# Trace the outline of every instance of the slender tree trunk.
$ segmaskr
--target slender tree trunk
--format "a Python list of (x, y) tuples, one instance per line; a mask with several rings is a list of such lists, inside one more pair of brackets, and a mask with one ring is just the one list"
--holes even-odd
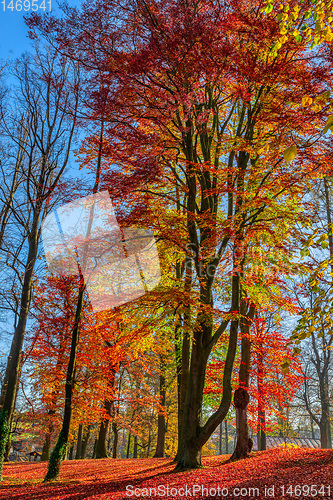
[(258, 386), (258, 424), (257, 439), (257, 443), (258, 451), (262, 451), (266, 450), (266, 439), (265, 416), (265, 410), (264, 403), (262, 395), (263, 391), (263, 356), (262, 352), (259, 352), (257, 361), (258, 369), (257, 388)]
[(68, 460), (73, 460), (73, 456), (74, 446), (75, 443), (73, 442), (70, 447), (68, 454)]
[(165, 360), (163, 354), (160, 357), (160, 377), (159, 383), (160, 381), (160, 405), (162, 408), (162, 412), (160, 409), (158, 416), (158, 430), (156, 452), (155, 450), (154, 458), (159, 458), (164, 457), (165, 438), (166, 428), (165, 414), (164, 413), (166, 401), (165, 375), (166, 367)]
[(79, 424), (78, 433), (77, 443), (76, 454), (75, 459), (81, 459), (82, 457), (82, 434), (83, 424)]
[(228, 423), (226, 419), (225, 422), (225, 453), (227, 454), (229, 453), (228, 446)]
[(320, 387), (321, 411), (320, 428), (321, 448), (326, 449), (331, 449), (332, 447), (331, 435), (330, 414), (329, 386), (328, 383), (328, 376), (327, 372), (321, 376), (319, 381)]
[(219, 455), (222, 455), (222, 447), (223, 437), (223, 433), (222, 428), (223, 430), (223, 426), (222, 421), (219, 426)]
[(81, 281), (76, 310), (75, 320), (72, 332), (72, 337), (70, 355), (67, 370), (65, 392), (65, 404), (62, 428), (59, 434), (57, 443), (51, 455), (48, 465), (48, 470), (44, 480), (45, 482), (57, 479), (59, 474), (61, 464), (65, 457), (70, 427), (72, 410), (72, 399), (74, 387), (76, 358), (78, 341), (79, 339), (79, 328), (82, 310), (85, 287), (82, 275), (80, 276)]
[(28, 238), (29, 244), (29, 249), (22, 290), (20, 305), (20, 311), (18, 323), (15, 330), (7, 363), (5, 375), (1, 392), (0, 405), (1, 403), (0, 422), (0, 480), (2, 480), (2, 475), (4, 456), (10, 430), (10, 423), (14, 409), (21, 365), (22, 348), (25, 334), (26, 324), (30, 306), (32, 285), (33, 281), (33, 272), (37, 256), (38, 242), (39, 235), (38, 230), (41, 208), (35, 211), (30, 237)]
[(315, 439), (315, 435), (314, 431), (313, 420), (310, 415), (310, 421), (311, 431), (311, 435), (312, 439)]
[[(190, 340), (191, 336), (190, 331), (190, 308), (188, 305), (185, 309), (183, 316), (178, 313), (175, 328), (175, 339), (177, 382), (178, 408), (178, 445), (181, 441), (181, 433), (184, 411), (185, 399), (189, 372), (190, 352)], [(185, 282), (184, 286), (186, 294), (190, 291), (192, 282), (192, 263), (190, 257), (186, 256), (185, 261)], [(181, 279), (181, 271), (176, 267), (176, 275), (177, 279)], [(177, 461), (178, 452), (174, 460)]]
[(131, 433), (129, 431), (127, 443), (126, 458), (127, 459), (129, 458), (130, 452), (131, 437)]
[(138, 438), (136, 434), (134, 437), (133, 457), (135, 459), (139, 458), (138, 457)]

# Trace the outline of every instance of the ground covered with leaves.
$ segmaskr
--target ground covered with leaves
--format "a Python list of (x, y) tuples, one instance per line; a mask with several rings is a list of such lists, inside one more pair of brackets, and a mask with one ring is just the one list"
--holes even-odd
[(250, 458), (234, 463), (227, 463), (229, 456), (217, 456), (203, 458), (203, 469), (174, 473), (174, 463), (169, 459), (121, 459), (81, 460), (65, 461), (62, 466), (59, 481), (51, 484), (42, 484), (47, 464), (34, 462), (6, 463), (4, 467), (4, 479), (0, 486), (0, 498), (8, 500), (94, 499), (103, 500), (135, 499), (139, 498), (175, 500), (186, 498), (209, 499), (233, 498), (260, 499), (283, 499), (300, 498), (333, 499), (333, 451), (316, 449), (275, 449), (267, 451), (254, 453)]

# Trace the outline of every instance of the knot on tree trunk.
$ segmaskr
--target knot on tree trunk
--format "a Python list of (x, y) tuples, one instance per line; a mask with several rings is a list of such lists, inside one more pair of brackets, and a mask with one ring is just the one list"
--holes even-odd
[(249, 402), (249, 395), (247, 391), (243, 388), (240, 387), (235, 391), (234, 396), (234, 406), (239, 409), (245, 409), (247, 406)]

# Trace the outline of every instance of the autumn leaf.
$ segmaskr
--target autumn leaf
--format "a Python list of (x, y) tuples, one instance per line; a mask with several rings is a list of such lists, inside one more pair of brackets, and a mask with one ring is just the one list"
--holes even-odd
[(297, 153), (297, 147), (294, 145), (293, 145), (289, 147), (284, 151), (283, 155), (286, 162), (289, 163), (296, 157)]
[(327, 133), (328, 129), (330, 129), (332, 133), (333, 131), (333, 115), (329, 116), (326, 122), (325, 128), (324, 128), (323, 132), (326, 133)]

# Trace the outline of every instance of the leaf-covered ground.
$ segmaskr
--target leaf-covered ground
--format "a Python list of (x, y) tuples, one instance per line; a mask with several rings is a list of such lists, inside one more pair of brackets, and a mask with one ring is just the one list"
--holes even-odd
[(248, 459), (235, 463), (225, 463), (228, 456), (217, 456), (203, 458), (203, 469), (173, 473), (174, 465), (170, 459), (121, 459), (83, 460), (65, 461), (61, 469), (60, 480), (52, 484), (41, 484), (46, 471), (46, 463), (30, 462), (6, 463), (4, 467), (4, 479), (0, 486), (0, 498), (8, 500), (26, 500), (83, 499), (114, 500), (134, 498), (177, 500), (187, 498), (208, 499), (231, 499), (240, 498), (265, 500), (271, 498), (277, 499), (310, 498), (333, 500), (333, 450), (291, 449), (275, 449), (257, 453)]

